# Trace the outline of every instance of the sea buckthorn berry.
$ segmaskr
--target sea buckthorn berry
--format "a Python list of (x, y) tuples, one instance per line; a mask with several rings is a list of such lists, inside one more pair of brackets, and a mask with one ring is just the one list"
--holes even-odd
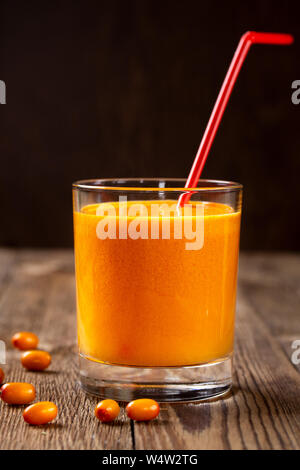
[(40, 350), (33, 350), (31, 351), (27, 351), (22, 354), (21, 358), (21, 362), (24, 367), (29, 370), (36, 371), (41, 371), (45, 369), (50, 365), (51, 361), (51, 356), (48, 352)]
[(29, 424), (34, 425), (41, 425), (46, 424), (52, 421), (56, 418), (57, 414), (57, 406), (52, 402), (46, 401), (38, 402), (31, 405), (26, 408), (23, 413), (23, 417), (25, 421)]
[(39, 341), (38, 336), (33, 333), (23, 331), (25, 332), (19, 332), (15, 334), (12, 338), (12, 345), (16, 348), (20, 350), (29, 350), (36, 349)]
[(138, 421), (146, 421), (151, 420), (157, 417), (160, 411), (159, 404), (155, 400), (149, 399), (138, 399), (130, 402), (126, 407), (126, 412), (128, 417), (133, 420)]
[(110, 399), (106, 399), (100, 402), (99, 402), (95, 408), (95, 416), (102, 422), (110, 422), (114, 420), (119, 414), (120, 410), (118, 403), (114, 400)]
[(5, 375), (3, 370), (2, 369), (1, 367), (0, 369), (0, 386), (4, 381), (4, 379)]
[(1, 395), (1, 399), (8, 404), (19, 405), (28, 404), (35, 399), (35, 388), (32, 384), (26, 383), (21, 383), (15, 382), (17, 383), (7, 383), (0, 388)]

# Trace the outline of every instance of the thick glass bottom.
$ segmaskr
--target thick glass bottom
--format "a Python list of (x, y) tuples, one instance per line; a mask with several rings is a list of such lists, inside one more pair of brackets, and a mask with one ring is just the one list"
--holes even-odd
[(220, 396), (226, 393), (230, 390), (232, 382), (232, 355), (213, 362), (193, 366), (173, 367), (137, 367), (114, 365), (92, 361), (81, 355), (80, 360), (80, 378), (82, 388), (89, 393), (104, 398), (108, 398), (127, 402), (139, 398), (152, 398), (159, 402), (180, 402), (205, 400)]

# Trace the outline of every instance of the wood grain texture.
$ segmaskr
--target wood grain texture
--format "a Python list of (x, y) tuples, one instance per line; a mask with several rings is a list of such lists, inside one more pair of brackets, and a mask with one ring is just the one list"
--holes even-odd
[(299, 256), (288, 254), (277, 254), (276, 256), (270, 254), (256, 254), (245, 256), (241, 256), (241, 264), (239, 276), (239, 283), (243, 288), (248, 302), (253, 306), (255, 313), (261, 317), (267, 325), (269, 329), (275, 336), (300, 335), (300, 285), (299, 281), (300, 273), (300, 260)]
[[(72, 252), (38, 252), (22, 251), (17, 254), (17, 262), (14, 263), (12, 276), (0, 298), (0, 339), (6, 339), (8, 349), (7, 364), (4, 368), (8, 381), (27, 381), (34, 384), (37, 390), (37, 400), (51, 400), (57, 404), (59, 411), (59, 418), (52, 424), (37, 428), (26, 425), (22, 417), (23, 407), (10, 407), (1, 402), (0, 407), (1, 420), (0, 424), (1, 440), (0, 449), (108, 449), (113, 448), (132, 449), (132, 443), (130, 425), (123, 412), (117, 423), (104, 426), (94, 418), (93, 414), (97, 399), (86, 395), (80, 390), (77, 374), (75, 296)], [(53, 362), (48, 371), (41, 373), (25, 371), (20, 364), (20, 353), (10, 347), (9, 340), (13, 333), (20, 330), (33, 330), (39, 335), (41, 348), (48, 350), (52, 355)], [(12, 260), (1, 251), (0, 256), (0, 267), (5, 259), (7, 265), (12, 264)], [(6, 271), (11, 272), (8, 265)]]
[[(123, 408), (119, 419), (113, 424), (103, 425), (94, 418), (93, 411), (97, 398), (85, 395), (79, 387), (77, 377), (75, 303), (75, 293), (72, 251), (18, 251), (1, 249), (0, 254), (0, 338), (7, 343), (7, 364), (4, 368), (8, 381), (30, 381), (37, 387), (37, 399), (55, 400), (59, 409), (58, 419), (52, 424), (37, 428), (26, 425), (21, 417), (23, 407), (12, 407), (0, 402), (0, 449), (250, 449), (300, 449), (300, 371), (291, 362), (291, 343), (300, 337), (299, 306), (299, 293), (300, 257), (295, 255), (245, 254), (241, 256), (239, 292), (237, 310), (234, 387), (231, 393), (224, 399), (196, 404), (163, 405), (159, 419), (149, 423), (136, 423), (132, 426), (126, 417)], [(25, 372), (19, 361), (20, 353), (10, 348), (9, 341), (13, 333), (22, 329), (35, 331), (40, 337), (40, 347), (48, 350), (53, 355), (53, 362), (49, 370), (43, 373)]]

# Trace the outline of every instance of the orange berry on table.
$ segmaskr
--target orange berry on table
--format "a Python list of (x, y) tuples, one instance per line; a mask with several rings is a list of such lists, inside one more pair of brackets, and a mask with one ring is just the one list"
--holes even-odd
[(138, 399), (130, 402), (126, 407), (126, 412), (128, 417), (133, 420), (138, 421), (146, 421), (151, 420), (157, 417), (160, 411), (159, 404), (155, 400), (149, 399)]
[(12, 345), (16, 348), (20, 350), (29, 350), (36, 349), (37, 346), (39, 341), (38, 337), (34, 333), (28, 332), (22, 331), (24, 332), (19, 332), (15, 334), (12, 338)]
[(46, 424), (52, 421), (56, 418), (57, 414), (57, 407), (54, 403), (47, 401), (38, 402), (31, 405), (26, 408), (23, 413), (23, 417), (25, 421), (29, 424), (34, 425), (41, 425)]
[(24, 367), (29, 370), (36, 371), (41, 371), (45, 369), (50, 365), (51, 361), (51, 356), (48, 352), (40, 350), (30, 350), (32, 351), (27, 351), (22, 354), (21, 358), (21, 362)]
[(35, 387), (31, 384), (27, 383), (11, 382), (13, 383), (7, 383), (0, 388), (1, 398), (4, 402), (8, 404), (19, 405), (28, 404), (34, 400), (36, 395), (35, 391)]
[(110, 422), (114, 420), (119, 414), (120, 410), (118, 403), (114, 400), (110, 399), (106, 399), (100, 402), (99, 402), (95, 408), (95, 416), (102, 422)]
[(5, 375), (3, 370), (2, 369), (1, 367), (0, 369), (0, 386), (4, 381), (4, 379)]

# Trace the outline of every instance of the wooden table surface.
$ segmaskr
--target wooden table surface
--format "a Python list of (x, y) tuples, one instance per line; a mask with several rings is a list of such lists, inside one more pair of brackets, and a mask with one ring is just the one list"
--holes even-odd
[[(162, 410), (158, 419), (149, 423), (131, 423), (125, 416), (123, 407), (119, 419), (113, 424), (103, 425), (94, 418), (93, 411), (97, 399), (82, 392), (78, 383), (76, 348), (76, 327), (73, 255), (71, 251), (22, 251), (2, 249), (0, 253), (0, 338), (7, 343), (7, 363), (4, 367), (7, 381), (29, 381), (37, 387), (37, 399), (54, 401), (58, 406), (60, 414), (54, 423), (40, 427), (32, 427), (24, 423), (22, 417), (22, 407), (13, 407), (0, 402), (0, 449), (231, 449), (300, 449), (300, 379), (299, 366), (293, 365), (291, 358), (293, 340), (300, 340), (300, 256), (292, 254), (242, 254), (240, 259), (239, 286), (234, 363), (235, 367), (233, 391), (223, 399), (195, 404), (162, 405)], [(24, 372), (19, 360), (19, 352), (11, 349), (10, 340), (13, 333), (22, 330), (36, 331), (40, 338), (40, 347), (49, 351), (54, 358), (50, 370), (43, 373)]]

